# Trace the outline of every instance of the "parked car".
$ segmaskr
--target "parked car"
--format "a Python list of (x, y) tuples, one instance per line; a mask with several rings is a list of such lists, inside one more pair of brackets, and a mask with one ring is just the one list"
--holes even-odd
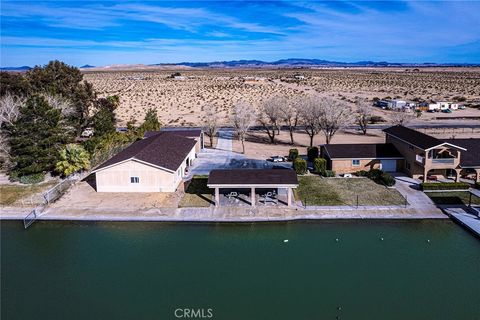
[(94, 129), (90, 127), (86, 127), (88, 128), (85, 128), (83, 132), (81, 133), (81, 137), (85, 138), (89, 138), (93, 136), (94, 132)]
[(452, 113), (452, 110), (450, 109), (445, 109), (441, 111), (444, 113)]
[(435, 113), (435, 110), (431, 109), (432, 110), (427, 110), (428, 113)]
[(116, 130), (116, 132), (125, 133), (127, 133), (129, 131), (127, 127), (117, 127)]
[(285, 157), (279, 156), (273, 156), (268, 159), (267, 160), (267, 161), (274, 162), (284, 162), (286, 161)]
[(466, 108), (466, 107), (462, 105), (461, 105), (457, 108), (461, 110), (467, 109)]

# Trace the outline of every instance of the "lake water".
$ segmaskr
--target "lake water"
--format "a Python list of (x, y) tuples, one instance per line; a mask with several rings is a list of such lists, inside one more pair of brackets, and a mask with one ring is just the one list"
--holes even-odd
[(472, 320), (480, 319), (480, 241), (450, 221), (332, 221), (267, 224), (236, 224), (85, 223), (37, 222), (24, 231), (21, 222), (3, 222), (1, 226), (1, 319), (174, 319), (185, 314), (176, 309), (204, 309), (204, 317), (210, 316), (207, 309), (211, 309), (212, 319), (424, 319)]

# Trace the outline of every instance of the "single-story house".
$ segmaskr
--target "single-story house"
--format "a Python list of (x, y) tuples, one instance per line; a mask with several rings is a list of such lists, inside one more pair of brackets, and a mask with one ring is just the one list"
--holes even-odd
[(159, 133), (135, 142), (125, 149), (96, 168), (91, 172), (96, 174), (96, 192), (174, 192), (180, 184), (186, 172), (186, 168), (191, 165), (195, 158), (195, 148), (198, 142), (193, 139), (182, 136), (172, 132), (159, 132)]
[(188, 138), (194, 139), (197, 143), (195, 147), (195, 152), (198, 154), (204, 147), (204, 134), (202, 130), (197, 128), (188, 128), (170, 127), (160, 128), (160, 131), (146, 131), (144, 134), (144, 138), (147, 138), (153, 136), (162, 132), (172, 132), (178, 135)]
[(393, 144), (329, 144), (321, 146), (321, 154), (327, 161), (327, 169), (332, 170), (339, 174), (350, 173), (362, 170), (368, 171), (372, 169), (380, 169), (387, 172), (393, 172), (400, 171), (403, 166), (404, 157), (400, 153)]

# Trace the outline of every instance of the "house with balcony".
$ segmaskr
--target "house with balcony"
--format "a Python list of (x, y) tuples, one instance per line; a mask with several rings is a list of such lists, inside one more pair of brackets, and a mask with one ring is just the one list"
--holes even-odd
[[(438, 176), (449, 178), (459, 181), (462, 171), (466, 168), (462, 168), (462, 157), (466, 155), (470, 155), (476, 150), (469, 150), (453, 139), (445, 141), (406, 127), (400, 126), (394, 126), (384, 130), (386, 137), (386, 143), (392, 143), (404, 157), (404, 166), (403, 171), (412, 177), (426, 181), (430, 178), (434, 179)], [(477, 146), (480, 145), (480, 139), (472, 139), (477, 141)], [(480, 166), (480, 158), (477, 161)], [(478, 172), (476, 178), (478, 181)]]

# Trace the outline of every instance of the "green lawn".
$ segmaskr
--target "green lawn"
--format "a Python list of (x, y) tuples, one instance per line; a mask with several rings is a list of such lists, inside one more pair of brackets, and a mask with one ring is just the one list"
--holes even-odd
[(207, 187), (208, 176), (194, 176), (191, 181), (186, 190), (184, 196), (179, 203), (179, 207), (209, 207), (213, 203), (212, 199), (213, 195), (213, 190)]
[[(46, 191), (55, 185), (58, 181), (51, 181), (42, 183), (29, 185), (10, 184), (0, 185), (0, 205), (6, 206), (13, 205), (21, 205), (21, 200), (29, 201), (32, 196)], [(41, 201), (41, 197), (39, 196), (33, 198), (35, 204)]]
[[(469, 201), (470, 195), (468, 191), (458, 191), (450, 192), (444, 191), (446, 192), (425, 192), (432, 200), (436, 204), (442, 205), (449, 204), (453, 204), (468, 205)], [(472, 195), (471, 199), (473, 204), (480, 205), (480, 198), (476, 196)]]
[(405, 200), (401, 194), (395, 189), (385, 187), (374, 182), (367, 178), (322, 178), (318, 176), (301, 176), (299, 179), (299, 186), (295, 192), (295, 198), (309, 205), (324, 206), (347, 205), (356, 206), (358, 197), (358, 205), (401, 205), (405, 204)]

